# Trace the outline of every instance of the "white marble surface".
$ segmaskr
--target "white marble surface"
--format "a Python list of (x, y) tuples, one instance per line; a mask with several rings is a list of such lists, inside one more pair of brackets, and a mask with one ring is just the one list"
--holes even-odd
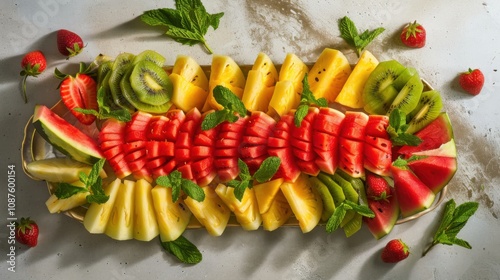
[[(348, 240), (339, 232), (327, 235), (322, 227), (304, 236), (298, 228), (283, 228), (271, 233), (262, 231), (245, 232), (239, 228), (230, 228), (219, 238), (210, 237), (204, 230), (191, 230), (185, 234), (202, 250), (204, 260), (196, 266), (181, 265), (161, 250), (157, 241), (146, 243), (134, 241), (118, 242), (107, 237), (88, 234), (81, 224), (63, 215), (50, 215), (43, 204), (48, 197), (45, 183), (32, 181), (22, 173), (20, 151), (24, 126), (31, 115), (35, 104), (53, 105), (58, 100), (57, 81), (53, 77), (54, 68), (73, 69), (78, 61), (89, 61), (100, 52), (113, 56), (122, 51), (137, 53), (145, 49), (153, 49), (163, 54), (171, 64), (179, 53), (190, 55), (201, 64), (209, 64), (212, 58), (199, 46), (183, 46), (159, 35), (161, 30), (147, 27), (136, 18), (145, 10), (173, 6), (173, 1), (90, 1), (58, 0), (6, 1), (0, 2), (0, 126), (1, 157), (0, 224), (7, 224), (7, 165), (16, 164), (16, 216), (32, 216), (39, 223), (41, 234), (37, 248), (16, 247), (16, 273), (7, 271), (8, 233), (5, 226), (0, 231), (0, 246), (1, 252), (0, 279), (153, 279), (359, 279), (500, 279), (500, 225), (498, 218), (500, 211), (500, 140), (499, 95), (500, 25), (500, 2), (493, 0), (425, 1), (330, 1), (204, 1), (208, 12), (224, 12), (219, 29), (208, 33), (207, 40), (216, 53), (232, 56), (239, 64), (252, 64), (259, 51), (265, 52), (279, 65), (288, 52), (294, 52), (306, 62), (314, 62), (323, 47), (340, 48), (354, 64), (357, 57), (339, 36), (337, 20), (347, 14), (362, 30), (384, 26), (387, 30), (367, 48), (381, 60), (394, 59), (418, 69), (422, 77), (441, 92), (454, 127), (459, 156), (459, 169), (450, 186), (448, 197), (460, 202), (471, 200), (480, 201), (480, 209), (458, 236), (470, 242), (472, 251), (460, 247), (438, 246), (425, 258), (419, 257), (437, 226), (437, 218), (442, 208), (413, 222), (397, 226), (389, 236), (377, 242), (373, 239), (366, 228)], [(43, 49), (49, 61), (47, 71), (38, 78), (29, 80), (29, 103), (24, 105), (20, 93), (20, 62), (23, 54), (34, 49)], [(88, 44), (82, 54), (67, 61), (58, 54), (55, 44), (55, 31), (61, 28), (77, 31)], [(428, 40), (426, 48), (414, 50), (403, 47), (398, 41), (398, 34), (405, 23), (414, 20), (421, 22), (427, 28)], [(480, 96), (472, 97), (460, 90), (456, 78), (458, 73), (470, 67), (482, 69), (487, 80)], [(408, 259), (395, 265), (383, 264), (379, 259), (380, 250), (391, 238), (403, 238), (411, 248), (412, 253)]]

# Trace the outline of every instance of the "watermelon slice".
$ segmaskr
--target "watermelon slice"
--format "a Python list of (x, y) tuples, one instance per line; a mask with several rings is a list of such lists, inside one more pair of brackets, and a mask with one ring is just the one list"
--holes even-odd
[(41, 105), (36, 105), (35, 108), (32, 122), (37, 132), (49, 143), (61, 152), (77, 161), (89, 164), (93, 164), (104, 156), (96, 142), (96, 141), (85, 134), (65, 120), (53, 112), (48, 107)]
[(368, 115), (362, 112), (350, 111), (345, 112), (345, 117), (342, 123), (340, 132), (340, 136), (349, 139), (361, 141), (365, 141), (364, 140), (366, 133), (366, 126), (369, 119)]
[(385, 200), (377, 200), (367, 199), (368, 207), (374, 212), (375, 216), (374, 218), (370, 218), (364, 217), (363, 219), (369, 230), (372, 234), (377, 240), (385, 236), (390, 232), (391, 232), (395, 224), (398, 219), (400, 212), (398, 202), (396, 196), (392, 195)]
[(406, 165), (406, 162), (400, 165), (400, 160), (396, 160), (391, 167), (391, 171), (393, 175), (395, 192), (398, 201), (402, 216), (407, 217), (429, 208), (435, 200), (435, 193), (424, 184)]
[(414, 160), (408, 162), (408, 166), (423, 183), (432, 190), (435, 194), (441, 191), (444, 186), (446, 186), (451, 179), (454, 175), (457, 169), (457, 162), (456, 158), (452, 157), (430, 156), (424, 156), (424, 157)]

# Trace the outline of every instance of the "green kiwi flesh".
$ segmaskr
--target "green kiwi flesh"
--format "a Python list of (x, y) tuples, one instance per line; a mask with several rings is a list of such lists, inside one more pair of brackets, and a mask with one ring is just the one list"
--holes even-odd
[(443, 107), (440, 93), (435, 90), (430, 90), (422, 93), (419, 101), (416, 107), (408, 116), (409, 122), (409, 126), (407, 130), (407, 133), (413, 134), (429, 124), (431, 122), (438, 117)]
[(318, 191), (322, 199), (323, 205), (323, 210), (321, 219), (322, 221), (326, 221), (331, 217), (334, 212), (336, 207), (335, 206), (333, 198), (327, 186), (321, 182), (318, 178), (314, 177), (310, 177), (309, 179), (312, 184)]
[(416, 69), (412, 67), (409, 67), (402, 71), (398, 77), (394, 80), (393, 85), (398, 91), (400, 91), (408, 81), (410, 78), (416, 74), (417, 74), (417, 70)]
[(411, 77), (395, 98), (386, 114), (386, 115), (390, 115), (390, 114), (394, 109), (398, 109), (407, 115), (411, 113), (415, 108), (418, 104), (421, 95), (423, 91), (423, 84), (421, 80), (419, 75), (416, 73)]
[(152, 50), (145, 50), (137, 55), (134, 59), (133, 62), (134, 65), (142, 61), (148, 61), (152, 62), (161, 67), (165, 64), (166, 60), (167, 59), (158, 53)]
[(161, 105), (167, 103), (171, 99), (173, 88), (172, 83), (168, 75), (164, 69), (156, 64), (147, 60), (143, 60), (135, 65), (130, 76), (130, 82), (139, 100), (144, 103), (152, 105)]
[(338, 185), (328, 174), (320, 172), (317, 177), (324, 185), (326, 185), (331, 194), (334, 201), (334, 203), (336, 207), (340, 205), (346, 198), (341, 186)]
[(136, 93), (132, 87), (130, 80), (130, 77), (134, 69), (133, 67), (130, 67), (128, 71), (124, 75), (121, 80), (120, 85), (123, 95), (129, 103), (137, 109), (142, 111), (151, 113), (158, 114), (164, 113), (168, 111), (172, 104), (171, 102), (167, 102), (163, 104), (157, 105), (153, 105), (145, 103), (139, 100)]
[(123, 95), (120, 87), (120, 83), (124, 75), (132, 64), (132, 62), (135, 57), (135, 55), (128, 53), (120, 53), (116, 58), (114, 62), (110, 73), (109, 82), (108, 82), (112, 97), (115, 104), (122, 108), (126, 109), (130, 111), (135, 111), (135, 108), (127, 100)]
[[(371, 114), (385, 114), (387, 109), (392, 102), (396, 92), (400, 92), (393, 85), (395, 81), (403, 71), (407, 68), (395, 60), (386, 61), (380, 62), (370, 75), (366, 82), (363, 92), (363, 99), (365, 104), (364, 109), (367, 112)], [(391, 89), (391, 85), (395, 90)]]

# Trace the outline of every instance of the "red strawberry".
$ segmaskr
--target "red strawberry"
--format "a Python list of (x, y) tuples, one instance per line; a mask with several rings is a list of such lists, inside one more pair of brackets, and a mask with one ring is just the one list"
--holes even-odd
[(75, 117), (83, 124), (88, 125), (94, 122), (97, 116), (85, 114), (75, 111), (75, 108), (92, 109), (98, 112), (97, 93), (97, 87), (96, 83), (88, 74), (79, 73), (74, 76), (69, 75), (64, 78), (59, 88), (62, 101)]
[(23, 58), (21, 62), (22, 71), (20, 73), (21, 76), (23, 76), (22, 85), (23, 96), (25, 103), (27, 103), (26, 86), (26, 80), (28, 76), (36, 77), (46, 69), (46, 59), (43, 53), (37, 50), (38, 51), (33, 51), (26, 54)]
[(18, 241), (19, 242), (26, 245), (30, 247), (34, 247), (38, 244), (37, 243), (39, 233), (39, 229), (37, 224), (32, 220), (28, 217), (29, 218), (21, 218), (19, 224), (17, 221), (16, 224), (16, 228), (15, 237)]
[(425, 46), (426, 40), (426, 32), (423, 26), (418, 23), (415, 20), (413, 23), (409, 23), (404, 27), (400, 36), (401, 40), (403, 44), (409, 47), (416, 48), (421, 48)]
[(368, 199), (377, 200), (385, 200), (392, 195), (392, 193), (391, 188), (388, 182), (382, 177), (372, 173), (367, 173), (366, 178), (366, 186), (367, 184), (366, 194)]
[(64, 29), (62, 29), (57, 32), (57, 46), (59, 51), (62, 55), (70, 57), (79, 54), (84, 47), (83, 41), (81, 37), (75, 33)]
[(382, 251), (381, 256), (382, 261), (386, 262), (387, 263), (395, 263), (400, 261), (406, 259), (409, 255), (410, 254), (408, 246), (400, 239), (393, 239), (387, 243), (385, 247)]
[(462, 88), (467, 92), (473, 95), (478, 95), (480, 92), (484, 84), (484, 76), (480, 69), (476, 69), (472, 70), (470, 67), (469, 70), (466, 72), (461, 73), (459, 77), (459, 83)]

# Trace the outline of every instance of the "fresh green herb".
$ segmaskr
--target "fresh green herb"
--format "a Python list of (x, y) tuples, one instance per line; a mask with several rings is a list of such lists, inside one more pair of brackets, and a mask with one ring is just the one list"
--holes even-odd
[(391, 138), (392, 143), (396, 146), (401, 146), (406, 145), (415, 146), (419, 145), (422, 141), (420, 138), (412, 134), (406, 133), (406, 132), (409, 127), (406, 120), (406, 114), (398, 109), (394, 109), (391, 113), (389, 117), (389, 125), (387, 131)]
[(100, 87), (97, 93), (97, 99), (99, 111), (91, 109), (75, 108), (74, 110), (81, 113), (95, 115), (99, 119), (106, 119), (113, 118), (123, 122), (127, 122), (131, 120), (131, 115), (129, 111), (125, 109), (113, 110), (106, 104), (105, 99), (106, 93), (104, 88)]
[(204, 130), (208, 130), (215, 127), (221, 123), (225, 121), (231, 122), (235, 122), (239, 119), (237, 115), (243, 117), (247, 115), (247, 111), (244, 105), (240, 99), (229, 89), (221, 85), (217, 85), (213, 90), (213, 95), (215, 100), (224, 107), (220, 110), (212, 112), (206, 115), (202, 122), (201, 127)]
[(76, 186), (66, 183), (62, 183), (58, 184), (56, 189), (54, 193), (58, 199), (63, 199), (68, 198), (78, 193), (85, 192), (90, 192), (86, 197), (87, 203), (96, 203), (101, 204), (107, 202), (109, 198), (104, 192), (102, 185), (102, 178), (100, 177), (100, 173), (102, 169), (106, 159), (101, 159), (92, 166), (91, 170), (88, 175), (83, 172), (79, 173), (79, 180), (83, 183), (85, 187), (80, 187)]
[(189, 264), (196, 264), (202, 261), (202, 255), (196, 246), (183, 236), (182, 235), (176, 239), (177, 240), (164, 242), (160, 239), (161, 244), (164, 249), (168, 252), (175, 256), (179, 260), (184, 263)]
[(302, 83), (303, 83), (303, 90), (301, 95), (301, 99), (299, 105), (295, 111), (294, 120), (296, 127), (300, 127), (303, 120), (307, 114), (309, 109), (310, 105), (316, 105), (320, 107), (324, 107), (328, 106), (327, 99), (323, 98), (316, 99), (316, 98), (310, 89), (308, 82), (308, 77), (307, 72), (304, 76)]
[(364, 49), (366, 48), (368, 44), (372, 41), (380, 34), (386, 29), (380, 27), (373, 30), (372, 31), (366, 30), (360, 34), (359, 34), (357, 29), (354, 23), (349, 17), (346, 16), (339, 20), (339, 27), (342, 38), (348, 43), (355, 48), (358, 56), (359, 57)]
[(168, 28), (165, 34), (177, 42), (191, 46), (200, 43), (205, 47), (209, 54), (214, 53), (207, 43), (204, 37), (210, 26), (215, 30), (218, 28), (220, 20), (224, 13), (209, 14), (200, 0), (175, 0), (175, 9), (165, 8), (146, 11), (141, 16), (141, 20), (145, 23), (151, 26), (164, 26)]
[(444, 213), (440, 225), (433, 238), (431, 245), (424, 251), (422, 256), (425, 256), (436, 244), (453, 245), (458, 245), (470, 249), (473, 247), (466, 241), (456, 237), (459, 232), (466, 224), (469, 219), (476, 211), (479, 205), (477, 202), (466, 202), (456, 207), (456, 202), (452, 199), (446, 203)]
[(367, 217), (372, 218), (375, 216), (373, 211), (369, 207), (365, 205), (360, 205), (354, 202), (348, 200), (344, 200), (335, 210), (331, 217), (328, 220), (326, 226), (326, 232), (330, 233), (338, 229), (348, 210), (352, 210), (361, 215)]
[(253, 176), (251, 175), (247, 165), (242, 159), (238, 159), (239, 175), (239, 180), (232, 180), (227, 183), (227, 186), (235, 188), (234, 194), (237, 199), (241, 201), (245, 192), (247, 188), (253, 188), (253, 180), (257, 181), (258, 183), (262, 183), (270, 180), (274, 176), (278, 169), (281, 163), (281, 159), (278, 157), (272, 156), (274, 157), (269, 157), (264, 160), (258, 170), (254, 174)]
[(176, 202), (180, 196), (180, 192), (181, 190), (187, 195), (193, 199), (200, 202), (205, 199), (205, 194), (202, 188), (190, 180), (186, 179), (182, 177), (182, 173), (176, 170), (167, 175), (161, 176), (156, 179), (156, 183), (161, 186), (166, 187), (172, 188), (172, 201)]

